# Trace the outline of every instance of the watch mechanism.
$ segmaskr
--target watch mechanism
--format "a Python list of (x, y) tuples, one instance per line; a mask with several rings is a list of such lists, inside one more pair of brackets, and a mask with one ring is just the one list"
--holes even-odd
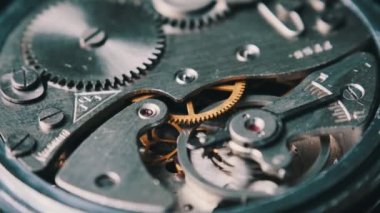
[[(376, 113), (378, 106), (378, 57), (375, 39), (369, 26), (357, 12), (351, 1), (323, 0), (150, 0), (15, 0), (14, 6), (0, 11), (5, 14), (0, 23), (8, 23), (0, 32), (0, 88), (2, 100), (0, 104), (1, 168), (0, 188), (12, 190), (3, 183), (13, 184), (12, 196), (23, 201), (14, 208), (18, 210), (65, 212), (75, 210), (99, 212), (217, 212), (221, 211), (248, 212), (308, 211), (315, 207), (316, 212), (347, 208), (349, 199), (356, 205), (355, 194), (372, 183), (364, 159), (370, 159), (379, 135), (369, 132), (374, 122), (380, 118)], [(357, 179), (356, 172), (366, 181), (349, 184)], [(377, 139), (364, 140), (366, 135), (377, 135)]]

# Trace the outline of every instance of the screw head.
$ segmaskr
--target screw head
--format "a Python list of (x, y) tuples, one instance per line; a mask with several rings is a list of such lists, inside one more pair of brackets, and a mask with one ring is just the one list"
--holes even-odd
[(18, 133), (13, 134), (9, 137), (8, 138), (6, 143), (12, 152), (13, 155), (17, 157), (22, 157), (31, 153), (34, 149), (36, 145), (36, 140), (28, 133), (23, 131), (19, 131)]
[(247, 44), (249, 45), (246, 45), (239, 47), (236, 53), (236, 59), (241, 62), (248, 62), (253, 60), (259, 57), (260, 55), (260, 50), (256, 45), (252, 44)]
[(140, 118), (144, 120), (149, 119), (151, 119), (159, 115), (160, 111), (159, 107), (155, 104), (149, 103), (145, 103), (147, 104), (142, 105), (138, 111), (138, 114)]
[(253, 133), (261, 135), (262, 133), (265, 128), (265, 122), (262, 118), (256, 117), (258, 118), (247, 119), (245, 123), (245, 128)]
[(188, 212), (193, 210), (194, 207), (190, 204), (187, 204), (183, 206), (184, 211)]
[(228, 129), (231, 137), (233, 141), (245, 147), (257, 147), (266, 145), (272, 143), (278, 136), (282, 129), (282, 123), (280, 119), (275, 115), (270, 112), (264, 110), (258, 109), (249, 109), (236, 114), (232, 118), (229, 123)]
[(61, 125), (64, 119), (64, 113), (59, 109), (51, 107), (52, 108), (48, 108), (41, 111), (38, 117), (40, 127), (42, 131), (46, 132)]
[(179, 70), (176, 74), (176, 82), (181, 85), (184, 85), (189, 84), (195, 81), (198, 77), (198, 72), (193, 69), (189, 68)]
[(20, 69), (16, 70), (12, 73), (11, 83), (13, 87), (14, 88), (18, 90), (23, 91), (28, 90), (33, 87), (38, 83), (39, 79), (38, 74), (32, 69), (28, 67), (21, 67)]
[(202, 132), (198, 132), (196, 135), (196, 137), (197, 137), (199, 142), (203, 144), (207, 142), (208, 136), (207, 137), (206, 133)]
[(91, 28), (83, 32), (83, 33), (80, 37), (80, 46), (85, 49), (101, 47), (102, 46), (106, 43), (108, 36), (106, 32), (98, 28)]
[(109, 172), (102, 174), (96, 177), (95, 180), (95, 185), (100, 188), (103, 189), (107, 189), (111, 188), (116, 185), (120, 182), (120, 178), (118, 174), (113, 172)]

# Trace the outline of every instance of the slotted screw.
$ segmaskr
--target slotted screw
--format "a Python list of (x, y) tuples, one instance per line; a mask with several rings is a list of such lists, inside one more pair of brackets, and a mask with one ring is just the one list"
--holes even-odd
[(83, 33), (80, 38), (80, 44), (82, 48), (94, 48), (99, 47), (104, 45), (108, 37), (106, 32), (105, 31), (98, 28), (90, 28)]
[(28, 90), (37, 84), (39, 80), (38, 74), (32, 69), (27, 67), (21, 67), (20, 69), (16, 70), (12, 73), (12, 76), (11, 81), (12, 85), (15, 89), (23, 91)]
[(9, 137), (6, 144), (8, 144), (7, 145), (15, 156), (17, 157), (21, 157), (30, 154), (34, 149), (36, 144), (36, 140), (28, 133), (23, 131), (20, 131), (16, 134), (14, 134)]
[(41, 111), (38, 117), (39, 121), (40, 128), (45, 132), (57, 127), (63, 122), (64, 118), (64, 113), (59, 109), (51, 107), (52, 108), (48, 108)]
[(198, 76), (198, 72), (193, 69), (189, 68), (179, 70), (176, 74), (176, 76), (175, 78), (177, 83), (183, 85), (189, 84), (197, 80)]

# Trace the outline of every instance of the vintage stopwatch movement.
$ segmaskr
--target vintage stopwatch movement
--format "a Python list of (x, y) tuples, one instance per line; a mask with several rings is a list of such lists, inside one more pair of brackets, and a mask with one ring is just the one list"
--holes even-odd
[(373, 0), (270, 0), (53, 0), (9, 0), (0, 2), (0, 207), (1, 211), (37, 212), (280, 212), (374, 210), (380, 197), (380, 124), (378, 88), (380, 29), (380, 2)]

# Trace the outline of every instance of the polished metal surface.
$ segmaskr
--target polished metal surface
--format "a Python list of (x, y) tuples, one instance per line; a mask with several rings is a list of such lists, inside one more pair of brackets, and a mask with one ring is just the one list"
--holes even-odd
[(21, 211), (150, 212), (303, 212), (312, 209), (318, 212), (343, 211), (368, 199), (379, 184), (380, 165), (377, 159), (380, 123), (378, 109), (380, 22), (376, 18), (380, 12), (380, 5), (372, 1), (328, 0), (192, 0), (14, 0), (4, 6), (0, 3), (0, 182), (0, 211)]
[[(73, 0), (52, 3), (33, 19), (27, 28), (23, 40), (23, 56), (27, 64), (34, 66), (39, 66), (39, 70), (47, 74), (60, 84), (79, 88), (115, 86), (125, 81), (131, 80), (133, 75), (137, 75), (141, 72), (145, 72), (157, 59), (163, 46), (163, 39), (158, 25), (148, 13), (132, 2), (126, 3), (95, 1), (90, 2)], [(114, 14), (118, 15), (110, 23), (109, 18)]]
[[(72, 155), (70, 159), (61, 170), (56, 177), (56, 183), (63, 188), (71, 192), (88, 198), (94, 201), (105, 205), (137, 211), (152, 212), (156, 212), (163, 211), (169, 207), (173, 201), (171, 194), (161, 187), (157, 181), (151, 178), (140, 159), (136, 138), (139, 131), (157, 125), (164, 120), (167, 115), (167, 110), (164, 103), (154, 100), (148, 100), (129, 106), (108, 121), (83, 142), (82, 146)], [(152, 105), (160, 110), (148, 119), (142, 118), (136, 113), (141, 107), (145, 107), (146, 104)], [(104, 176), (110, 183), (97, 182), (96, 179)], [(89, 170), (82, 168), (92, 168)], [(128, 162), (127, 166), (124, 161)]]

